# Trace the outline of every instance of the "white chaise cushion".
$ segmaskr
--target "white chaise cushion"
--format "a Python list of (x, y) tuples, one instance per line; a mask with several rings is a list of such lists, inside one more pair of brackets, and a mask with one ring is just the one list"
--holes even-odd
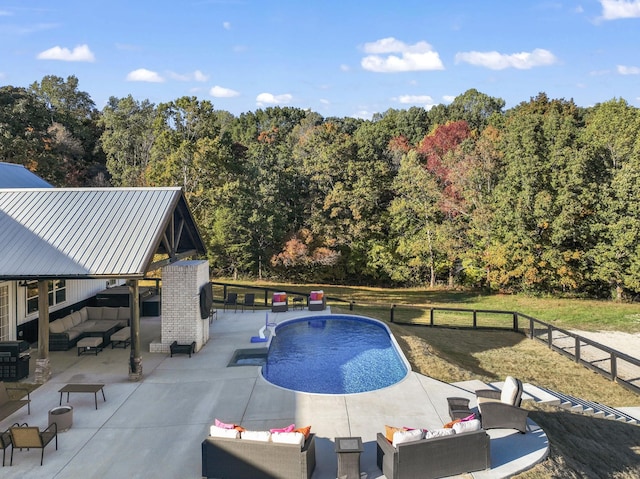
[(269, 442), (271, 437), (270, 431), (241, 431), (241, 438), (244, 439), (265, 442)]
[(210, 436), (215, 437), (227, 438), (238, 439), (240, 438), (240, 432), (236, 429), (229, 429), (216, 426), (212, 425), (210, 428)]
[(301, 448), (304, 446), (305, 438), (303, 433), (297, 432), (276, 432), (271, 434), (271, 440), (273, 443), (294, 444), (298, 444)]

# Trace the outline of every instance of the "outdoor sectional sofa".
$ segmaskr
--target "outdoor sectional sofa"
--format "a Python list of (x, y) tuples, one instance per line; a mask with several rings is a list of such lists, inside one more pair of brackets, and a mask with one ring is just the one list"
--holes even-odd
[(450, 476), (490, 468), (490, 438), (483, 429), (471, 432), (467, 432), (440, 437), (436, 437), (398, 444), (395, 448), (387, 439), (384, 434), (378, 433), (377, 438), (377, 464), (387, 479), (396, 479), (420, 477), (422, 479), (429, 479)]
[(262, 479), (310, 479), (316, 466), (315, 447), (315, 435), (310, 433), (302, 448), (297, 444), (289, 444), (208, 436), (202, 443), (202, 476), (207, 478)]
[(49, 323), (49, 351), (65, 351), (75, 346), (79, 340), (85, 337), (102, 337), (102, 348), (109, 344), (111, 335), (118, 330), (129, 325), (130, 319), (130, 307), (91, 307), (87, 306), (64, 317)]

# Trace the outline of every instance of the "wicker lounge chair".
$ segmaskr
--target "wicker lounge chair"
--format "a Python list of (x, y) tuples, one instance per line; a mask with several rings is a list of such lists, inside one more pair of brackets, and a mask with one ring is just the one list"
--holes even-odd
[(523, 389), (522, 382), (518, 379), (507, 376), (502, 390), (477, 390), (476, 395), (483, 429), (501, 428), (512, 429), (516, 429), (522, 433), (526, 433), (526, 428), (528, 411), (520, 407)]
[(55, 439), (56, 450), (58, 449), (57, 436), (57, 425), (55, 422), (41, 432), (38, 427), (20, 426), (13, 426), (9, 429), (13, 446), (12, 448), (11, 455), (10, 465), (12, 465), (13, 457), (13, 453), (16, 448), (22, 449), (39, 448), (41, 449), (41, 466), (43, 463), (44, 449), (51, 441)]

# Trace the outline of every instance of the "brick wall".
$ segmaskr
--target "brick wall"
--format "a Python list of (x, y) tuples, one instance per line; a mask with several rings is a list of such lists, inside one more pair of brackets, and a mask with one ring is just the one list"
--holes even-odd
[(200, 318), (200, 288), (209, 281), (209, 266), (207, 261), (180, 261), (164, 267), (162, 271), (161, 322), (161, 340), (151, 343), (150, 348), (151, 352), (169, 352), (169, 346), (174, 340), (183, 345), (196, 341), (196, 352), (209, 340), (209, 320)]

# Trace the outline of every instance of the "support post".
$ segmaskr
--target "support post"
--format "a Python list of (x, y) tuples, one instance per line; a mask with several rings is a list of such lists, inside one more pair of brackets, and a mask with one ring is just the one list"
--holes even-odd
[(49, 311), (48, 288), (48, 280), (38, 280), (38, 309), (39, 313), (38, 320), (38, 358), (36, 359), (35, 376), (35, 382), (41, 384), (47, 382), (51, 376), (51, 368), (49, 358)]
[(131, 345), (129, 367), (129, 381), (138, 381), (142, 380), (142, 361), (141, 352), (140, 329), (140, 314), (139, 287), (138, 280), (128, 280), (127, 284), (129, 288), (129, 297), (131, 324)]

